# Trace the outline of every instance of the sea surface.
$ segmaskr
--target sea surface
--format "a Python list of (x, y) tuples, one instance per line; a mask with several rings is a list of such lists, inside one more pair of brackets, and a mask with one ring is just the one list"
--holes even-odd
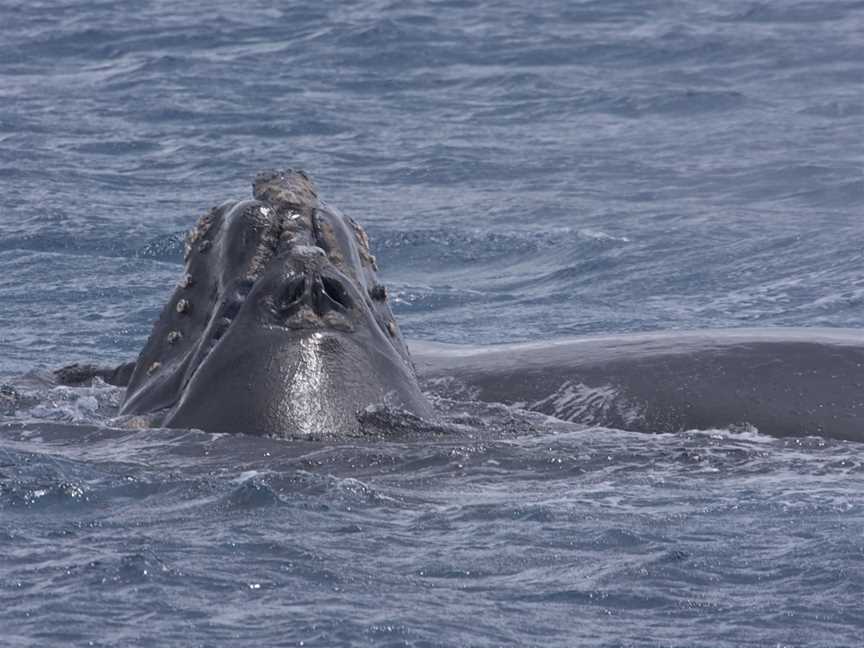
[(235, 2), (0, 0), (0, 646), (599, 646), (618, 647), (861, 646), (864, 627), (864, 445), (821, 438), (773, 439), (752, 430), (694, 430), (661, 436), (579, 426), (500, 406), (440, 401), (441, 414), (464, 431), (451, 437), (363, 442), (295, 442), (177, 430), (128, 430), (111, 423), (123, 390), (108, 386), (59, 388), (46, 382), (49, 370), (77, 360), (113, 365), (134, 358), (181, 271), (183, 232), (213, 204), (248, 196), (255, 171), (291, 165), (315, 177), (322, 196), (367, 227), (406, 338), (479, 344), (612, 332), (756, 326), (864, 327), (864, 3), (860, 0), (559, 0)]

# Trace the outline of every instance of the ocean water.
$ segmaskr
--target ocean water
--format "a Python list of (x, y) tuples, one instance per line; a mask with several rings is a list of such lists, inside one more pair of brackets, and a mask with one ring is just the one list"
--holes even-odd
[(174, 430), (126, 430), (110, 424), (123, 391), (103, 385), (73, 389), (46, 384), (46, 371), (76, 360), (111, 364), (134, 359), (181, 270), (183, 233), (210, 205), (247, 196), (256, 170), (287, 166), (305, 168), (325, 198), (367, 227), (406, 338), (478, 344), (595, 333), (752, 326), (864, 326), (864, 3), (859, 0), (689, 0), (393, 1), (291, 3), (0, 1), (0, 619), (1, 646), (860, 646), (864, 632), (864, 446), (817, 437), (781, 440), (742, 430), (694, 430), (666, 436), (585, 427), (492, 405), (439, 401), (440, 415), (465, 432), (451, 437), (324, 444)]

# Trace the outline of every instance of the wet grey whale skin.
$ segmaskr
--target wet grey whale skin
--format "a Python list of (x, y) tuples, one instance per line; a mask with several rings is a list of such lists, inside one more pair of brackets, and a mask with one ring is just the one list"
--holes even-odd
[(369, 250), (368, 237), (359, 225), (319, 199), (312, 183), (304, 172), (288, 170), (260, 173), (253, 184), (253, 200), (225, 203), (203, 216), (187, 238), (186, 272), (160, 316), (131, 373), (120, 415), (147, 415), (149, 424), (179, 428), (195, 428), (213, 432), (240, 432), (288, 437), (346, 435), (358, 432), (358, 412), (371, 405), (386, 404), (421, 417), (431, 417), (430, 406), (418, 386), (408, 351), (388, 305), (386, 291), (378, 281), (376, 262)]
[(422, 389), (439, 396), (510, 404), (578, 423), (657, 433), (748, 424), (776, 437), (814, 435), (864, 441), (864, 331), (844, 329), (750, 329), (610, 335), (533, 343), (476, 347), (413, 342), (413, 361), (395, 323), (366, 236), (361, 227), (321, 201), (305, 173), (292, 171), (260, 173), (253, 184), (253, 200), (225, 203), (202, 217), (187, 239), (187, 270), (162, 312), (137, 362), (111, 369), (76, 364), (55, 372), (59, 383), (78, 384), (94, 377), (128, 388), (120, 412), (151, 425), (290, 437), (351, 435), (358, 431), (358, 412), (371, 405), (386, 403), (426, 419), (433, 415)]
[(750, 425), (770, 436), (820, 436), (864, 442), (864, 331), (848, 329), (769, 328), (662, 332), (586, 337), (545, 342), (474, 347), (412, 342), (412, 351), (419, 378), (426, 389), (439, 394), (515, 405), (571, 421), (626, 430), (660, 433)]

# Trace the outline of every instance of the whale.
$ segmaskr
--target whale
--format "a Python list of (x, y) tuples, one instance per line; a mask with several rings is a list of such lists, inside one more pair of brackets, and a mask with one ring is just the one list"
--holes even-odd
[(756, 432), (777, 437), (815, 436), (864, 442), (864, 330), (835, 328), (779, 328), (644, 332), (483, 346), (454, 345), (420, 342), (411, 344), (419, 378), (426, 391), (442, 397), (501, 403), (588, 425), (641, 432), (664, 433), (718, 429)]
[(359, 224), (322, 201), (307, 173), (290, 170), (261, 172), (254, 180), (252, 199), (224, 203), (202, 216), (186, 238), (185, 269), (129, 375), (120, 416), (147, 416), (150, 425), (283, 436), (314, 436), (358, 433), (358, 412), (372, 405), (384, 404), (422, 418), (431, 416), (430, 404), (419, 388), (407, 348), (391, 311), (386, 288), (378, 281), (377, 263), (370, 251), (368, 236)]
[(367, 234), (359, 223), (323, 201), (307, 173), (290, 169), (260, 172), (253, 181), (251, 199), (224, 202), (201, 216), (186, 238), (184, 270), (137, 359), (114, 368), (74, 363), (55, 372), (56, 382), (71, 385), (99, 379), (126, 388), (118, 416), (129, 425), (184, 428), (296, 438), (331, 438), (362, 434), (362, 414), (381, 406), (421, 421), (435, 422), (434, 402), (443, 398), (498, 403), (588, 426), (656, 433), (715, 428), (749, 430), (780, 437), (818, 436), (864, 441), (864, 330), (788, 328), (645, 332), (481, 346), (403, 340)]

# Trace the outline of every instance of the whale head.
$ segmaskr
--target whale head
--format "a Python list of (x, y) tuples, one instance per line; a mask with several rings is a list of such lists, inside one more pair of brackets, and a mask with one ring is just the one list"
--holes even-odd
[(320, 200), (310, 178), (300, 170), (264, 172), (255, 177), (252, 200), (225, 203), (203, 216), (187, 237), (186, 270), (139, 356), (120, 414), (155, 414), (163, 426), (290, 437), (353, 434), (359, 429), (358, 413), (370, 405), (388, 404), (419, 416), (429, 416), (429, 406), (417, 383), (409, 354), (390, 309), (387, 292), (378, 279), (377, 265), (364, 230), (354, 221)]

